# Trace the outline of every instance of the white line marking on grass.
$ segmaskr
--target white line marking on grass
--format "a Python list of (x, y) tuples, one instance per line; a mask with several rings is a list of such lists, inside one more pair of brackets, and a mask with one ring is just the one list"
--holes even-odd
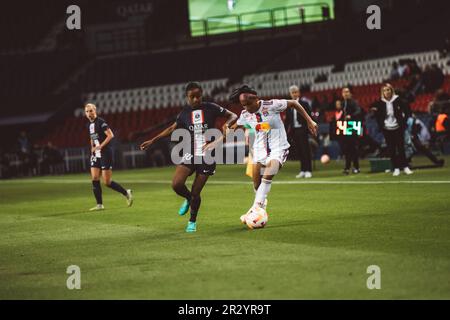
[[(287, 185), (308, 184), (320, 184), (327, 185), (325, 184), (338, 185), (366, 185), (389, 184), (450, 184), (450, 180), (415, 180), (393, 181), (360, 181), (318, 180), (302, 181), (294, 180), (278, 181), (274, 180), (273, 184)], [(17, 180), (6, 180), (0, 181), (0, 184), (19, 183), (32, 183), (55, 184), (80, 184), (89, 183), (90, 179), (71, 179), (67, 180), (57, 179), (34, 179), (26, 180), (19, 179)], [(131, 179), (119, 180), (118, 181), (123, 184), (127, 183), (132, 184), (171, 184), (171, 180), (147, 180), (137, 179), (135, 180)], [(238, 185), (236, 184), (247, 185), (252, 184), (252, 181), (233, 181), (227, 180), (219, 181), (209, 180), (206, 184), (215, 185)]]

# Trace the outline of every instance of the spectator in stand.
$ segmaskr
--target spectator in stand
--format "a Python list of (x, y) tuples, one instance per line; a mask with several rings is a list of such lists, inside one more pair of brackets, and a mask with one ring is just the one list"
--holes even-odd
[(29, 140), (25, 131), (21, 131), (17, 141), (18, 145), (18, 151), (22, 153), (27, 154), (30, 152), (30, 144)]
[(397, 72), (400, 78), (404, 78), (403, 77), (408, 75), (409, 73), (408, 67), (405, 61), (403, 61), (403, 60), (399, 62)]
[(314, 80), (315, 83), (326, 82), (328, 78), (326, 74), (327, 73), (324, 73), (317, 75)]
[(392, 80), (396, 80), (400, 78), (399, 70), (399, 66), (397, 62), (394, 61), (392, 65), (391, 73), (390, 74), (390, 78), (389, 78), (392, 82)]
[(411, 97), (411, 102), (414, 101), (415, 97), (419, 94), (423, 92), (423, 88), (424, 86), (423, 82), (423, 78), (421, 75), (415, 74), (417, 75), (412, 76), (408, 85), (406, 88), (406, 91), (409, 92), (409, 93)]
[(319, 108), (321, 108), (321, 104), (318, 99), (317, 96), (314, 96), (312, 100), (311, 106), (312, 114), (318, 121), (318, 122), (322, 123), (325, 122), (325, 113)]
[(372, 109), (374, 113), (380, 130), (383, 132), (391, 159), (392, 165), (394, 169), (393, 176), (400, 176), (400, 169), (403, 168), (405, 173), (408, 175), (413, 173), (408, 166), (405, 155), (404, 134), (406, 127), (406, 121), (410, 114), (410, 109), (406, 102), (395, 94), (394, 88), (389, 84), (384, 84), (381, 89), (381, 99), (376, 103)]
[(449, 137), (450, 127), (450, 123), (448, 114), (449, 112), (448, 108), (441, 107), (441, 112), (440, 112), (437, 117), (435, 123), (435, 131), (438, 139), (442, 139), (445, 140)]
[(408, 64), (409, 68), (409, 74), (412, 76), (419, 74), (419, 76), (422, 72), (422, 71), (418, 65), (416, 60), (415, 59), (411, 59)]
[(49, 142), (42, 148), (42, 152), (41, 171), (40, 169), (42, 175), (50, 174), (51, 172), (51, 165), (52, 159), (51, 161), (52, 156), (51, 153), (51, 149), (52, 145), (51, 142)]
[(33, 175), (37, 175), (39, 172), (38, 164), (39, 160), (38, 161), (38, 156), (37, 152), (39, 148), (37, 145), (32, 145), (30, 149), (29, 156), (29, 170), (32, 176)]
[(322, 97), (322, 101), (320, 105), (320, 110), (322, 113), (328, 110), (329, 108), (329, 103), (327, 95), (323, 94)]
[[(431, 133), (431, 142), (434, 144), (443, 152), (444, 142), (448, 136), (448, 113), (450, 109), (450, 95), (443, 90), (444, 89), (440, 89), (435, 92), (434, 100), (430, 102), (428, 106), (429, 112), (432, 116), (432, 125), (430, 129)], [(447, 134), (446, 131), (446, 125), (447, 127)]]
[(312, 102), (311, 101), (311, 106), (312, 110), (316, 110), (320, 109), (320, 103), (317, 97), (318, 96), (314, 96)]
[(333, 92), (332, 99), (332, 100), (329, 105), (329, 110), (331, 111), (335, 111), (336, 109), (336, 101), (340, 100), (340, 98), (336, 92)]
[(445, 77), (441, 69), (435, 64), (433, 64), (430, 71), (431, 73), (431, 83), (427, 86), (426, 84), (425, 87), (425, 91), (428, 93), (433, 93), (437, 91), (443, 85), (445, 78)]
[(440, 89), (436, 91), (433, 101), (430, 102), (428, 106), (429, 112), (431, 114), (435, 116), (436, 117), (439, 112), (440, 112), (442, 108), (446, 109), (450, 108), (450, 95), (443, 90), (444, 89)]
[(12, 176), (10, 161), (8, 159), (5, 153), (0, 148), (0, 178), (8, 178)]
[(430, 65), (426, 65), (422, 76), (422, 80), (424, 87), (426, 93), (429, 93), (430, 88), (432, 85), (432, 74), (431, 67)]
[[(407, 89), (411, 94), (414, 97), (422, 92), (429, 93), (435, 92), (437, 90), (444, 84), (445, 77), (441, 69), (435, 64), (425, 66), (423, 73), (416, 71), (415, 67), (413, 67), (414, 72), (411, 73), (411, 80), (407, 88)], [(414, 61), (414, 65), (418, 68), (416, 63)]]
[(29, 175), (30, 165), (30, 157), (31, 145), (27, 136), (27, 134), (25, 131), (21, 131), (17, 140), (17, 155), (19, 159), (20, 163), (19, 168), (19, 172), (24, 176), (25, 176)]
[(57, 170), (56, 169), (56, 168), (59, 164), (63, 162), (63, 158), (61, 154), (57, 148), (50, 142), (48, 142), (46, 146), (43, 149), (42, 155), (41, 172), (44, 174), (55, 174)]

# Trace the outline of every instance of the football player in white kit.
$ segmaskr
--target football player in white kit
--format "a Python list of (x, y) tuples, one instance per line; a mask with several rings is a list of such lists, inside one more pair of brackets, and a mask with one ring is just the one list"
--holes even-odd
[(255, 206), (259, 206), (265, 209), (267, 202), (267, 196), (271, 188), (271, 184), (274, 177), (287, 159), (290, 145), (288, 142), (284, 124), (279, 114), (288, 108), (295, 108), (299, 114), (306, 119), (308, 128), (313, 135), (317, 135), (317, 125), (307, 113), (298, 101), (294, 100), (263, 100), (259, 99), (255, 90), (246, 85), (243, 85), (232, 93), (230, 97), (231, 101), (242, 105), (244, 109), (236, 123), (232, 128), (235, 129), (249, 127), (255, 130), (256, 134), (255, 140), (253, 146), (253, 181), (255, 193), (255, 199), (253, 204), (249, 211), (241, 217), (241, 221), (245, 223), (245, 217)]

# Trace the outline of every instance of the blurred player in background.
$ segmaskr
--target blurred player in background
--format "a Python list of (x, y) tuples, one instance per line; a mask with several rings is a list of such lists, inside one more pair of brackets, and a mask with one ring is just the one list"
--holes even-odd
[[(187, 129), (191, 137), (191, 153), (184, 156), (182, 162), (176, 166), (175, 173), (172, 183), (172, 188), (177, 194), (185, 199), (178, 212), (181, 216), (185, 215), (190, 207), (190, 218), (185, 232), (196, 232), (196, 227), (197, 215), (199, 211), (201, 200), (200, 194), (209, 177), (215, 173), (216, 163), (206, 164), (203, 158), (205, 155), (204, 146), (210, 142), (205, 140), (205, 131), (209, 129), (215, 128), (216, 119), (220, 117), (226, 117), (227, 119), (223, 129), (227, 129), (230, 124), (236, 121), (237, 115), (218, 105), (210, 102), (202, 102), (203, 89), (198, 82), (189, 82), (185, 90), (188, 106), (184, 107), (174, 123), (169, 127), (152, 139), (144, 142), (140, 146), (141, 150), (145, 150), (155, 142), (161, 138), (170, 136), (177, 129)], [(186, 187), (186, 179), (195, 172), (196, 173), (191, 190)], [(201, 164), (193, 163), (196, 157), (201, 157)]]
[(241, 217), (241, 222), (245, 222), (245, 217), (256, 205), (265, 209), (267, 203), (267, 196), (270, 191), (272, 180), (282, 166), (286, 161), (290, 146), (288, 142), (284, 124), (279, 114), (289, 108), (294, 108), (306, 121), (307, 127), (313, 135), (317, 135), (317, 125), (297, 100), (263, 100), (259, 99), (255, 90), (245, 84), (234, 91), (230, 96), (230, 100), (235, 103), (240, 103), (244, 109), (233, 128), (234, 129), (249, 127), (255, 130), (256, 137), (253, 146), (253, 172), (252, 176), (253, 180), (255, 195), (254, 203), (248, 212)]
[(100, 183), (100, 176), (102, 176), (104, 184), (111, 189), (120, 193), (125, 196), (129, 207), (132, 205), (133, 201), (132, 192), (130, 189), (126, 190), (119, 184), (112, 180), (113, 155), (110, 143), (114, 136), (113, 132), (109, 127), (105, 120), (97, 116), (96, 107), (94, 104), (89, 103), (85, 105), (85, 114), (89, 121), (88, 128), (90, 137), (91, 149), (91, 163), (90, 161), (93, 190), (94, 195), (97, 202), (96, 206), (90, 209), (90, 211), (102, 210), (104, 209), (102, 197), (102, 191)]
[[(424, 123), (413, 113), (410, 118), (407, 119), (407, 127), (405, 131), (409, 135), (415, 151), (423, 154), (434, 163), (438, 167), (442, 167), (446, 161), (443, 159), (438, 159), (432, 152), (428, 147), (430, 138), (430, 134), (428, 129)], [(407, 156), (407, 163), (411, 163), (412, 154), (409, 158), (409, 160)]]

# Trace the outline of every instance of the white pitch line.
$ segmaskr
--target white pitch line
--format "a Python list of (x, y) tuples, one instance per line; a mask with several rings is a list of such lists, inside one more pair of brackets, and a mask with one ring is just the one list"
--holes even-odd
[[(285, 181), (274, 181), (273, 184), (288, 185), (312, 184), (335, 185), (366, 185), (389, 184), (450, 184), (450, 180), (423, 180), (385, 181), (351, 181), (317, 180), (302, 181), (296, 180), (289, 180)], [(40, 179), (22, 180), (6, 180), (0, 181), (0, 184), (36, 183), (51, 184), (80, 184), (89, 183), (90, 179), (72, 179), (68, 180), (48, 179)], [(144, 180), (140, 179), (134, 180), (127, 179), (125, 180), (117, 180), (121, 183), (138, 184), (171, 184), (171, 180)], [(229, 181), (231, 180), (217, 181), (211, 180), (207, 182), (207, 184), (218, 185), (249, 185), (253, 183), (250, 181)]]

